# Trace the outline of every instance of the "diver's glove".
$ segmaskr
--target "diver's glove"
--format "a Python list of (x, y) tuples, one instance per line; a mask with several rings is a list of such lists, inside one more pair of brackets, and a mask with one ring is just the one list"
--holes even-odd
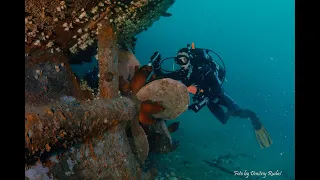
[(157, 51), (150, 57), (149, 66), (151, 66), (152, 64), (153, 69), (158, 69), (160, 68), (160, 64), (161, 56), (159, 52)]
[(188, 107), (188, 110), (193, 110), (196, 114), (199, 110), (200, 111), (201, 108), (203, 108), (199, 106), (198, 103), (194, 103)]
[(209, 99), (206, 97), (201, 101), (197, 101), (199, 102), (194, 103), (187, 108), (190, 110), (192, 110), (196, 113), (202, 109), (206, 104), (207, 106), (207, 103)]

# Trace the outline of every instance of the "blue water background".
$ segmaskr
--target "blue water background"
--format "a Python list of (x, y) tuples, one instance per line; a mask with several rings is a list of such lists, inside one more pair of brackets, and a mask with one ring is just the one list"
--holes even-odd
[[(168, 12), (174, 14), (170, 17), (162, 17), (147, 30), (137, 35), (136, 56), (142, 64), (147, 64), (151, 55), (156, 51), (160, 52), (163, 58), (174, 56), (178, 50), (193, 42), (196, 47), (208, 48), (220, 54), (227, 68), (227, 81), (223, 86), (226, 91), (241, 107), (250, 109), (256, 112), (273, 139), (273, 145), (266, 149), (261, 149), (257, 142), (250, 122), (245, 119), (231, 117), (227, 124), (223, 125), (205, 108), (196, 114), (191, 111), (186, 112), (171, 122), (180, 121), (180, 128), (172, 135), (173, 139), (180, 141), (180, 145), (175, 151), (165, 155), (159, 155), (157, 162), (165, 168), (159, 169), (163, 177), (187, 177), (192, 180), (215, 179), (235, 179), (239, 178), (228, 174), (207, 165), (203, 160), (210, 161), (219, 156), (229, 153), (233, 154), (244, 153), (257, 159), (253, 160), (243, 158), (235, 161), (227, 167), (231, 170), (246, 171), (282, 171), (281, 176), (268, 176), (267, 179), (281, 180), (294, 177), (295, 151), (294, 133), (295, 123), (295, 78), (294, 69), (295, 65), (294, 12), (294, 0), (288, 0), (219, 0), (177, 0)], [(87, 63), (83, 66), (73, 65), (72, 69), (78, 74), (82, 74), (96, 66), (97, 62)], [(171, 69), (171, 63), (166, 63), (167, 68)], [(170, 175), (173, 171), (175, 175)]]
[(269, 171), (283, 170), (289, 176), (294, 177), (294, 144), (295, 105), (294, 98), (295, 94), (294, 71), (295, 62), (294, 15), (294, 1), (290, 0), (279, 1), (275, 0), (225, 0), (221, 1), (215, 0), (179, 0), (167, 11), (174, 14), (170, 17), (163, 17), (147, 30), (137, 35), (136, 56), (142, 64), (146, 64), (154, 51), (159, 51), (163, 57), (175, 56), (177, 51), (194, 41), (196, 47), (210, 48), (221, 55), (227, 67), (227, 81), (224, 85), (225, 90), (241, 107), (251, 109), (257, 113), (273, 139), (273, 145), (267, 149), (261, 149), (257, 143), (250, 123), (247, 119), (231, 118), (226, 125), (222, 125), (206, 108), (196, 114), (190, 111), (186, 112), (177, 119), (180, 123), (180, 128), (172, 137), (181, 141), (180, 147), (174, 152), (176, 157), (189, 160), (194, 165), (186, 169), (192, 179), (211, 179), (203, 175), (208, 169), (199, 169), (200, 166), (206, 167), (201, 160), (209, 160), (224, 153), (247, 153), (255, 156), (258, 160), (240, 164), (241, 170)]

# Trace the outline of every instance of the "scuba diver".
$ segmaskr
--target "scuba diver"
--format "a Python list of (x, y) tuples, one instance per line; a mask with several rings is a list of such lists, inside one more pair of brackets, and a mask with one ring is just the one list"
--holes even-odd
[[(245, 118), (251, 120), (256, 136), (258, 142), (261, 148), (269, 147), (272, 143), (272, 141), (267, 131), (259, 119), (256, 113), (248, 109), (241, 109), (229, 95), (223, 90), (222, 85), (225, 80), (226, 70), (223, 62), (220, 56), (216, 53), (208, 49), (195, 48), (193, 42), (191, 47), (188, 43), (187, 48), (183, 48), (179, 50), (176, 57), (161, 59), (161, 56), (159, 52), (154, 52), (148, 65), (153, 67), (153, 79), (168, 78), (180, 81), (188, 87), (188, 91), (193, 94), (192, 100), (195, 102), (189, 106), (189, 110), (192, 110), (197, 113), (202, 108), (206, 105), (211, 112), (222, 124), (226, 124), (230, 116)], [(175, 71), (169, 71), (162, 68), (161, 65), (164, 61), (173, 58), (176, 64), (181, 66), (181, 68)], [(222, 63), (222, 65), (218, 64), (216, 60), (213, 59), (211, 53), (215, 54)], [(223, 107), (227, 108), (226, 113), (223, 108)]]

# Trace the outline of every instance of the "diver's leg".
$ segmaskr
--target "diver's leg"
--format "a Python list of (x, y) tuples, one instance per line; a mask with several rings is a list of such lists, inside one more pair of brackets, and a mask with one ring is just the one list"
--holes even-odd
[(252, 122), (252, 126), (253, 124), (254, 129), (260, 129), (262, 124), (261, 123), (258, 116), (257, 115), (257, 114), (252, 111), (248, 109), (239, 109), (231, 115), (236, 116), (242, 118), (247, 118), (251, 120)]
[(246, 109), (240, 109), (233, 114), (233, 115), (242, 118), (246, 118), (250, 119), (255, 132), (256, 138), (261, 148), (265, 148), (270, 146), (272, 144), (272, 140), (268, 132), (261, 122), (257, 114), (250, 110)]
[(264, 148), (268, 147), (272, 144), (272, 140), (269, 134), (262, 124), (257, 114), (250, 110), (246, 109), (241, 109), (225, 92), (219, 99), (218, 103), (228, 108), (228, 112), (227, 115), (229, 115), (247, 119), (251, 120), (252, 125), (254, 129), (257, 140), (261, 147)]
[(239, 106), (237, 105), (233, 99), (224, 92), (219, 98), (218, 103), (219, 104), (227, 108), (228, 110), (228, 114), (231, 115), (237, 111), (238, 109), (239, 111)]
[(207, 105), (208, 108), (211, 112), (222, 124), (226, 124), (227, 121), (229, 117), (224, 111), (222, 107), (218, 104), (211, 101), (209, 101)]
[(239, 108), (239, 107), (232, 98), (225, 93), (223, 93), (220, 97), (218, 103), (228, 108), (228, 113), (229, 115), (238, 117), (242, 118), (246, 118), (251, 120), (254, 127), (256, 128), (260, 128), (261, 124), (259, 119), (257, 115), (252, 111), (247, 109), (243, 109)]

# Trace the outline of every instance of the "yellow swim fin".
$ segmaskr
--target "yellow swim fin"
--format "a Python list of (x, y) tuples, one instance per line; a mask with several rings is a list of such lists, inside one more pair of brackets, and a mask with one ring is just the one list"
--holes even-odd
[(258, 130), (255, 127), (255, 132), (256, 138), (261, 148), (265, 148), (269, 147), (272, 143), (272, 140), (269, 134), (263, 125), (261, 123), (261, 125)]

